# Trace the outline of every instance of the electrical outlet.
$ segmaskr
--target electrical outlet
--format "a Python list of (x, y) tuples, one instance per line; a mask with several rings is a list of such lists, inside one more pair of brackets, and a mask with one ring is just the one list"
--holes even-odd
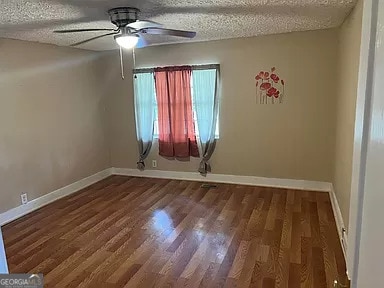
[(157, 160), (152, 160), (152, 166), (153, 168), (157, 168)]
[(23, 205), (27, 204), (28, 202), (28, 200), (27, 193), (23, 193), (25, 194), (21, 194), (21, 201)]

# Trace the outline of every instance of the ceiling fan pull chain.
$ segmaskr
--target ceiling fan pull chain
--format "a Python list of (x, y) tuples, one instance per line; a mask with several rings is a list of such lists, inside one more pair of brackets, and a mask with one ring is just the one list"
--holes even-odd
[(120, 55), (120, 60), (121, 72), (121, 76), (124, 81), (125, 76), (124, 78), (124, 69), (123, 56), (123, 52), (121, 47), (119, 47)]
[(133, 60), (133, 68), (136, 69), (136, 60), (135, 49), (134, 46), (132, 50)]

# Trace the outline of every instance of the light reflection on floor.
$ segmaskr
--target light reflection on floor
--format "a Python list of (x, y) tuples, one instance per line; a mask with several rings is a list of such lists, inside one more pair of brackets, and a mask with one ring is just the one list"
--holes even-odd
[(156, 210), (153, 214), (153, 221), (154, 219), (153, 225), (155, 229), (159, 232), (170, 229), (174, 229), (173, 221), (172, 220), (169, 216), (167, 212), (163, 210)]
[[(227, 236), (229, 236), (222, 232), (209, 233), (211, 232), (206, 231), (205, 223), (202, 222), (202, 220), (199, 220), (194, 227), (191, 227), (193, 234), (197, 238), (199, 242), (206, 241), (208, 242), (208, 248), (213, 255), (216, 255), (215, 260), (217, 263), (221, 263), (223, 261), (228, 249)], [(175, 229), (173, 221), (167, 211), (163, 210), (157, 210), (153, 212), (152, 221), (152, 226), (158, 233), (162, 233), (165, 231), (172, 231)]]

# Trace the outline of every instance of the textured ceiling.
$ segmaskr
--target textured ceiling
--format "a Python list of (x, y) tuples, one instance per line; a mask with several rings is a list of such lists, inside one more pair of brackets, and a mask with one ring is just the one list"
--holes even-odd
[[(106, 11), (111, 8), (122, 6), (129, 6), (139, 8), (142, 12), (139, 19), (148, 19), (162, 23), (167, 28), (190, 30), (198, 32), (196, 38), (192, 40), (173, 37), (153, 36), (146, 35), (146, 40), (151, 44), (159, 44), (177, 42), (200, 41), (244, 37), (298, 31), (322, 29), (339, 26), (355, 5), (356, 0), (224, 0), (125, 0), (25, 0), (0, 0), (0, 37), (55, 44), (64, 46), (87, 39), (101, 34), (93, 32), (66, 34), (56, 34), (51, 31), (55, 29), (96, 28), (115, 28), (110, 22)], [(80, 48), (95, 50), (108, 50), (117, 48), (112, 35), (80, 46)]]

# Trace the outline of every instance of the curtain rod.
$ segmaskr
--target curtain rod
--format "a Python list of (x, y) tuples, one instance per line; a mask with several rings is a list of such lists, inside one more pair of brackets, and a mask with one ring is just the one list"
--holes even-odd
[[(220, 64), (207, 64), (205, 65), (184, 65), (179, 67), (183, 67), (188, 66), (193, 70), (204, 70), (215, 69), (219, 70), (220, 66)], [(136, 69), (133, 69), (133, 73), (135, 74), (144, 73), (150, 73), (154, 72), (156, 68), (140, 68)], [(166, 69), (168, 68), (175, 67), (176, 66), (167, 66), (165, 67), (159, 67), (160, 69), (162, 68)]]

